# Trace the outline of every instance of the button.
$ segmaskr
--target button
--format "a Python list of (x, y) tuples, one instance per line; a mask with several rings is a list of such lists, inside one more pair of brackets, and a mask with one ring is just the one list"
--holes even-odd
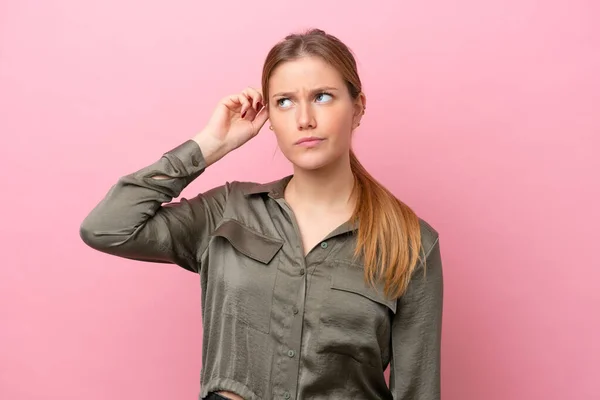
[(295, 355), (295, 351), (293, 350), (289, 350), (288, 353), (287, 353), (290, 358), (293, 358)]
[(192, 164), (195, 168), (196, 167), (199, 165), (199, 162), (197, 158), (193, 157), (192, 158)]
[(321, 245), (322, 248), (325, 249), (328, 247), (328, 243), (326, 242), (322, 242)]
[(300, 270), (300, 275), (304, 275), (305, 274), (305, 270), (303, 269)]
[(289, 392), (285, 392), (284, 394), (284, 398), (286, 399), (290, 399), (291, 396)]
[(298, 314), (299, 311), (297, 307), (295, 306), (292, 308), (293, 314)]

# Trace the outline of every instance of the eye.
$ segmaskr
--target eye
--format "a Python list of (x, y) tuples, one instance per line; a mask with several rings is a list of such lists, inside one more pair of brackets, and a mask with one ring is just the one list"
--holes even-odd
[(327, 102), (331, 101), (333, 97), (332, 96), (331, 94), (326, 92), (321, 92), (323, 93), (319, 93), (316, 97), (316, 100), (319, 102)]
[[(286, 108), (290, 106), (291, 105), (291, 101), (287, 98), (281, 98), (277, 100), (277, 104), (279, 107)], [(284, 103), (287, 101), (289, 103)]]

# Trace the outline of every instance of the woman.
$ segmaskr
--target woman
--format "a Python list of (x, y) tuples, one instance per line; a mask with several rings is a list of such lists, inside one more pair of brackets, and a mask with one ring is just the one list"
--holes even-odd
[[(291, 35), (271, 49), (264, 66), (261, 92), (251, 88), (222, 99), (206, 126), (194, 137), (170, 151), (152, 165), (121, 178), (83, 222), (80, 235), (88, 245), (100, 251), (130, 259), (177, 264), (200, 275), (204, 332), (200, 399), (382, 399), (427, 400), (440, 398), (440, 347), (443, 281), (437, 232), (367, 174), (351, 150), (351, 139), (364, 114), (366, 102), (351, 51), (338, 39), (318, 29), (302, 34)], [(170, 201), (211, 165), (255, 136), (269, 119), (281, 150), (293, 165), (293, 175), (271, 183), (231, 182), (175, 204)], [(384, 371), (391, 362), (390, 386), (385, 385)]]

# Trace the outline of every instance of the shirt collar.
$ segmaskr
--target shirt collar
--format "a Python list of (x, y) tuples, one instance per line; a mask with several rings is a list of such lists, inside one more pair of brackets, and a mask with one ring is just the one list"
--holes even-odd
[[(243, 194), (247, 197), (252, 195), (263, 194), (267, 193), (270, 198), (277, 199), (284, 199), (284, 191), (288, 183), (292, 179), (293, 175), (290, 175), (278, 180), (267, 183), (255, 183), (245, 189)], [(358, 229), (359, 225), (357, 221), (348, 221), (341, 226), (329, 235), (326, 240), (334, 236), (341, 234), (355, 231)]]
[(287, 185), (293, 176), (294, 175), (290, 175), (285, 177), (278, 180), (267, 183), (256, 183), (251, 185), (244, 190), (244, 195), (247, 196), (258, 194), (262, 194), (267, 193), (271, 197), (275, 199), (284, 198), (284, 191)]

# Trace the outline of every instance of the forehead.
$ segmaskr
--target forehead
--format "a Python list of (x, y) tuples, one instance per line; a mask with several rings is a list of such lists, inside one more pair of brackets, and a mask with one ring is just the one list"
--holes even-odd
[(294, 60), (285, 62), (277, 66), (271, 75), (269, 82), (269, 92), (272, 93), (279, 91), (292, 91), (305, 89), (309, 90), (315, 87), (322, 86), (331, 86), (342, 87), (344, 82), (340, 73), (333, 67), (319, 57), (304, 57)]

